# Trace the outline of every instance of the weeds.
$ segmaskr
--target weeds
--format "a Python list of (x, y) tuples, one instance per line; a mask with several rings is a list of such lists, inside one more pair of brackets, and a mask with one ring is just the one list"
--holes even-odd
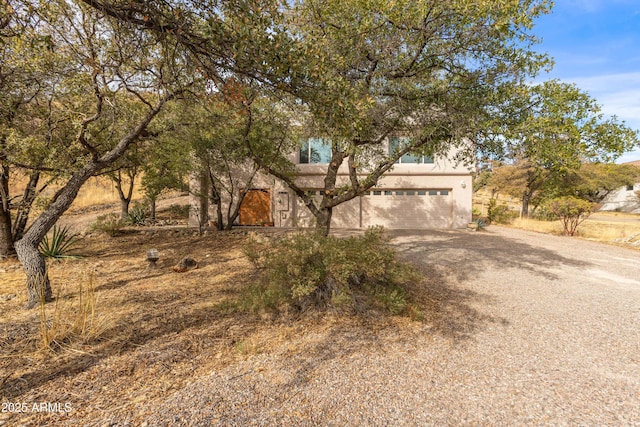
[(125, 227), (126, 223), (121, 219), (119, 215), (114, 213), (102, 215), (97, 217), (96, 221), (91, 224), (91, 229), (95, 231), (101, 232), (113, 237), (117, 236), (122, 230)]
[(39, 249), (43, 256), (47, 258), (61, 259), (68, 258), (79, 258), (79, 255), (71, 255), (69, 252), (75, 249), (80, 240), (78, 233), (71, 233), (69, 226), (59, 227), (54, 225), (51, 236), (46, 235), (40, 243)]
[(84, 280), (75, 296), (67, 298), (57, 296), (53, 305), (49, 310), (42, 297), (40, 316), (40, 348), (47, 350), (55, 350), (77, 344), (86, 344), (100, 339), (106, 331), (113, 327), (113, 321), (97, 312), (97, 297), (95, 293), (95, 277), (91, 275)]

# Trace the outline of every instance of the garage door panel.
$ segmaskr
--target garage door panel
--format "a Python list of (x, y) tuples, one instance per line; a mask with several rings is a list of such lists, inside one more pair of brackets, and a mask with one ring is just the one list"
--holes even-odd
[(450, 190), (439, 190), (417, 189), (415, 190), (400, 190), (374, 191), (362, 198), (362, 223), (363, 227), (379, 225), (389, 228), (450, 228), (452, 223), (452, 198)]
[[(338, 228), (360, 228), (360, 198), (355, 198), (340, 205), (334, 208), (333, 211), (331, 226)], [(314, 227), (316, 223), (315, 218), (301, 199), (297, 199), (297, 225), (301, 227)], [(316, 205), (319, 205), (322, 199), (318, 192), (312, 190)]]
[(360, 228), (360, 198), (357, 197), (339, 205), (333, 209), (332, 222), (332, 227), (341, 228)]

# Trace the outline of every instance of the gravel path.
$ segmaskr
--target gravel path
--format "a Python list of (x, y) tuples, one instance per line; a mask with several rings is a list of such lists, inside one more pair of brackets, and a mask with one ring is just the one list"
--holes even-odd
[(441, 425), (640, 425), (640, 252), (586, 241), (490, 226), (488, 232), (446, 231), (394, 232), (394, 241), (403, 255), (416, 261), (430, 276), (434, 294), (440, 298), (433, 322), (399, 326), (331, 327), (324, 333), (300, 337), (272, 354), (261, 354), (197, 380), (156, 408), (147, 408), (156, 414), (146, 420), (146, 426), (187, 425), (289, 426), (294, 425), (360, 426)]

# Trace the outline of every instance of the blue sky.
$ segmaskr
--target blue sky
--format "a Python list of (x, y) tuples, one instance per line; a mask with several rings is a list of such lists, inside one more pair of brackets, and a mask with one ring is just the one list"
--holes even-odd
[[(640, 130), (640, 0), (556, 0), (551, 14), (543, 16), (536, 21), (534, 33), (542, 38), (542, 43), (537, 47), (537, 51), (546, 52), (555, 59), (555, 65), (550, 74), (539, 76), (543, 79), (554, 78), (573, 83), (596, 99), (607, 116), (615, 115), (633, 129)], [(640, 147), (632, 153), (625, 154), (618, 162), (640, 160)]]

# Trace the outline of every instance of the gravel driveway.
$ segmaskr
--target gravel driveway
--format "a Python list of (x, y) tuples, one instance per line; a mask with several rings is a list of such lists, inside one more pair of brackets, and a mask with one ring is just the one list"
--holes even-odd
[(403, 255), (419, 264), (430, 277), (429, 282), (438, 298), (433, 321), (406, 327), (331, 327), (323, 334), (301, 337), (275, 353), (258, 355), (205, 378), (198, 379), (157, 408), (150, 408), (157, 414), (147, 420), (147, 425), (333, 425), (337, 426), (458, 425), (640, 425), (640, 251), (583, 241), (491, 226), (486, 232), (450, 231), (393, 231), (394, 241)]

